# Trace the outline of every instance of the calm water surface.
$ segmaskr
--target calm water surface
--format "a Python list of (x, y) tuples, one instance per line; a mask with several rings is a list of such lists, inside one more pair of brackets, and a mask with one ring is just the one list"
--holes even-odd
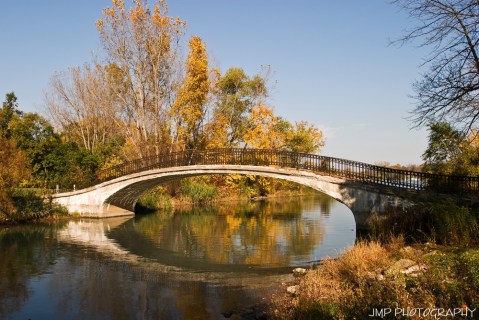
[(319, 194), (311, 197), (299, 197), (245, 204), (231, 204), (166, 213), (162, 212), (130, 218), (73, 221), (55, 224), (0, 228), (0, 319), (223, 319), (233, 313), (238, 313), (270, 296), (281, 282), (292, 280), (291, 269), (297, 266), (307, 266), (327, 256), (335, 256), (354, 243), (356, 231), (353, 215), (347, 207), (328, 197)]

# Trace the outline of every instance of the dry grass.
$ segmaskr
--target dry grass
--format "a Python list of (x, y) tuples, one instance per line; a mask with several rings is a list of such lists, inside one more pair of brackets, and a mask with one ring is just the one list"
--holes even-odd
[(399, 272), (389, 273), (385, 271), (398, 260), (414, 254), (414, 250), (400, 250), (404, 245), (404, 239), (400, 237), (394, 239), (386, 247), (376, 242), (359, 242), (350, 250), (337, 259), (327, 259), (315, 270), (311, 270), (299, 281), (299, 293), (294, 297), (282, 295), (275, 296), (272, 314), (275, 319), (361, 319), (367, 316), (373, 308), (419, 307), (430, 307), (434, 305), (434, 298), (432, 293), (416, 287), (412, 292), (408, 287), (408, 278)]
[[(273, 298), (272, 317), (278, 319), (367, 319), (373, 309), (392, 308), (456, 308), (463, 305), (479, 309), (479, 250), (476, 246), (479, 242), (479, 212), (448, 199), (427, 200), (405, 210), (393, 210), (386, 215), (373, 215), (370, 221), (370, 242), (358, 241), (354, 247), (336, 259), (327, 259), (315, 270), (311, 270), (297, 283), (298, 287), (294, 296), (280, 294)], [(404, 274), (410, 266), (419, 271), (415, 274)]]

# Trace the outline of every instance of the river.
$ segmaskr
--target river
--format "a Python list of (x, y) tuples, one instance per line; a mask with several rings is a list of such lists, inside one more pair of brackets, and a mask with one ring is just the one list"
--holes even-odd
[(230, 203), (166, 213), (160, 212), (128, 218), (114, 218), (102, 220), (77, 220), (48, 224), (38, 224), (0, 228), (0, 319), (224, 319), (234, 315), (251, 315), (252, 306), (267, 300), (280, 284), (292, 280), (291, 270), (297, 266), (308, 267), (325, 257), (334, 257), (354, 243), (356, 233), (353, 215), (346, 206), (327, 196), (318, 193), (314, 196), (286, 198), (252, 202), (244, 204)]

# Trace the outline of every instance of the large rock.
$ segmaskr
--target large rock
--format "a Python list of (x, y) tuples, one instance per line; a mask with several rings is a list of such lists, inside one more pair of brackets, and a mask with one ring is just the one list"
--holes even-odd
[(408, 259), (400, 259), (388, 268), (385, 272), (386, 275), (390, 275), (402, 273), (403, 274), (413, 276), (417, 276), (423, 273), (424, 270), (426, 270), (426, 267), (412, 260)]
[(306, 274), (307, 270), (304, 268), (297, 268), (293, 269), (293, 275), (296, 277), (304, 276)]

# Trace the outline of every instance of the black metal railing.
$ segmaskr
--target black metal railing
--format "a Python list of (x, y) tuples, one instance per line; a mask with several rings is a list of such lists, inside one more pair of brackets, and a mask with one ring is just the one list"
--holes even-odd
[(77, 189), (94, 185), (126, 175), (154, 169), (189, 166), (194, 165), (242, 165), (267, 166), (305, 170), (319, 174), (348, 179), (355, 182), (409, 190), (431, 190), (441, 193), (470, 193), (479, 191), (479, 177), (456, 176), (432, 174), (420, 172), (388, 168), (359, 162), (313, 154), (300, 153), (284, 151), (263, 149), (246, 149), (235, 148), (227, 149), (189, 150), (167, 153), (145, 158), (138, 159), (120, 164), (99, 172), (94, 180), (84, 186), (77, 185)]

